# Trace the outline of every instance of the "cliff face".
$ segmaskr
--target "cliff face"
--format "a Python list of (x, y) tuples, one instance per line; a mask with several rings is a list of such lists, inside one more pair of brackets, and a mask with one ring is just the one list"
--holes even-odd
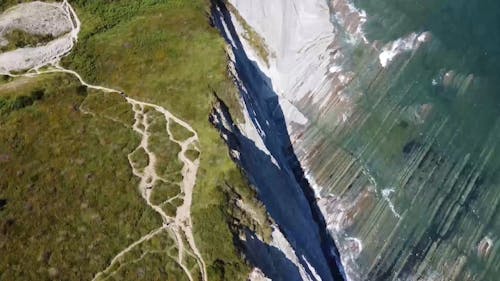
[[(499, 192), (495, 187), (498, 182), (499, 154), (497, 140), (500, 135), (499, 106), (491, 71), (472, 66), (469, 59), (460, 59), (465, 49), (452, 46), (433, 21), (428, 24), (419, 23), (405, 29), (396, 24), (419, 17), (401, 8), (398, 15), (385, 15), (374, 8), (378, 1), (367, 1), (368, 14), (345, 0), (307, 0), (295, 1), (229, 0), (227, 12), (220, 2), (214, 9), (214, 18), (231, 47), (236, 75), (248, 116), (246, 124), (232, 126), (239, 160), (258, 190), (271, 215), (299, 257), (304, 255), (303, 265), (312, 281), (319, 275), (326, 281), (337, 273), (329, 271), (335, 263), (335, 255), (329, 255), (334, 244), (322, 235), (326, 228), (338, 247), (347, 280), (494, 280), (499, 271), (498, 238), (500, 228), (498, 217)], [(314, 202), (295, 160), (300, 164), (316, 196)], [(393, 25), (387, 36), (376, 35)], [(466, 54), (476, 54), (476, 49), (468, 48)]]
[(244, 123), (235, 125), (225, 106), (222, 102), (212, 116), (212, 121), (219, 129), (233, 152), (233, 157), (245, 171), (250, 181), (256, 188), (261, 199), (275, 224), (271, 243), (267, 244), (254, 234), (247, 231), (244, 242), (249, 260), (262, 270), (265, 275), (273, 280), (342, 280), (342, 273), (337, 264), (336, 250), (332, 240), (326, 231), (323, 219), (296, 159), (290, 142), (283, 111), (281, 110), (279, 98), (274, 92), (271, 81), (246, 54), (230, 15), (224, 4), (219, 2), (213, 7), (213, 19), (216, 26), (222, 30), (231, 47), (228, 51), (232, 58), (231, 64), (237, 85), (240, 90), (244, 112)]

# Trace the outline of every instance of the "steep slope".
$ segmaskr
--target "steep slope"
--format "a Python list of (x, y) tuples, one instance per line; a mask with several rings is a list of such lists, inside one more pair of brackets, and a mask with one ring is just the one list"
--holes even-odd
[(315, 203), (314, 195), (309, 187), (298, 162), (294, 156), (284, 118), (284, 114), (279, 106), (280, 100), (273, 90), (271, 82), (246, 55), (230, 14), (223, 2), (216, 2), (212, 12), (215, 24), (223, 33), (231, 47), (228, 51), (233, 59), (232, 65), (245, 109), (245, 121), (236, 125), (223, 107), (215, 114), (214, 122), (222, 132), (224, 137), (232, 149), (238, 152), (236, 159), (246, 172), (273, 220), (290, 245), (280, 250), (284, 252), (293, 251), (293, 255), (287, 257), (295, 266), (298, 272), (290, 273), (279, 264), (269, 264), (255, 252), (257, 247), (247, 247), (253, 262), (269, 277), (275, 280), (341, 280), (343, 271), (337, 266), (338, 259), (332, 239), (326, 232), (323, 218)]
[[(465, 43), (456, 31), (462, 27), (460, 18), (472, 16), (467, 11), (480, 11), (474, 4), (428, 1), (419, 5), (409, 0), (399, 6), (389, 1), (359, 1), (366, 12), (346, 0), (270, 1), (247, 1), (231, 0), (226, 2), (231, 16), (224, 15), (222, 7), (216, 15), (224, 21), (219, 27), (232, 47), (242, 98), (252, 122), (259, 133), (246, 135), (283, 168), (282, 154), (296, 155), (316, 195), (328, 228), (338, 247), (347, 280), (493, 280), (500, 270), (497, 241), (499, 233), (498, 210), (500, 195), (495, 187), (499, 180), (498, 173), (499, 102), (494, 81), (498, 72), (488, 60), (496, 61), (497, 56), (491, 47), (497, 40), (470, 26), (472, 20), (465, 20), (463, 28), (472, 32)], [(286, 197), (272, 201), (267, 196), (285, 196), (296, 192), (296, 188), (287, 183), (286, 194), (266, 194), (266, 182), (259, 191), (271, 214), (274, 205), (301, 206)], [(496, 23), (494, 13), (487, 13), (477, 24), (485, 30), (489, 24)], [(283, 153), (288, 138), (293, 148)], [(484, 49), (479, 48), (478, 37), (485, 41)], [(255, 177), (267, 177), (254, 170)], [(451, 35), (442, 29), (453, 29)], [(300, 207), (303, 216), (308, 210)], [(277, 129), (275, 124), (287, 124)], [(309, 226), (315, 232), (318, 226)], [(495, 4), (487, 3), (492, 10)], [(239, 126), (244, 135), (245, 127)], [(287, 221), (280, 227), (287, 228)]]

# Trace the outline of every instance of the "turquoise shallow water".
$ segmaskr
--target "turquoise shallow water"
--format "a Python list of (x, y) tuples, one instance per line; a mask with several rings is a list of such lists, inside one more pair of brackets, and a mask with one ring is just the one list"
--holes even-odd
[[(343, 65), (344, 70), (355, 73), (354, 79), (341, 91), (355, 102), (355, 109), (342, 127), (333, 122), (338, 114), (335, 106), (320, 113), (314, 105), (298, 105), (312, 122), (304, 138), (304, 146), (310, 155), (299, 155), (306, 162), (321, 187), (324, 198), (335, 198), (326, 217), (334, 218), (342, 211), (347, 214), (341, 222), (341, 227), (332, 227), (334, 237), (347, 256), (346, 267), (355, 268), (357, 280), (497, 280), (500, 273), (500, 100), (500, 1), (378, 0), (354, 0), (355, 6), (366, 11), (367, 19), (363, 29), (370, 44), (337, 43), (350, 60)], [(401, 53), (385, 68), (381, 67), (378, 57), (384, 46), (396, 40), (429, 31), (431, 40), (416, 48)], [(359, 239), (363, 244), (362, 250), (354, 255), (350, 242), (353, 238)]]

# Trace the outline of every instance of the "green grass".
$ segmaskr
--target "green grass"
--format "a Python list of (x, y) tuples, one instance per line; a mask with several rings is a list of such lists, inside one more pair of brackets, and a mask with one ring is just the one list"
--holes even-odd
[(188, 149), (186, 152), (186, 154), (187, 158), (191, 160), (192, 161), (194, 161), (199, 157), (200, 153), (198, 150), (192, 149)]
[(150, 110), (146, 115), (146, 118), (150, 119), (151, 121), (148, 131), (150, 133), (148, 149), (156, 155), (156, 171), (159, 176), (171, 182), (179, 182), (182, 180), (182, 176), (180, 172), (182, 168), (182, 164), (178, 158), (178, 154), (180, 153), (181, 149), (177, 143), (170, 141), (166, 127), (167, 123), (162, 114), (154, 110)]
[(176, 212), (177, 208), (177, 206), (175, 206), (169, 202), (167, 202), (161, 206), (162, 210), (169, 216), (171, 217), (175, 217)]
[[(29, 0), (2, 0), (4, 1), (0, 2), (0, 12), (2, 12), (11, 7), (17, 4), (25, 2), (32, 2)], [(51, 1), (46, 1), (49, 2), (53, 2)]]
[(145, 167), (147, 167), (149, 162), (149, 158), (145, 150), (141, 147), (131, 153), (130, 158), (133, 165), (139, 172), (143, 172)]
[(180, 193), (181, 191), (179, 184), (173, 183), (165, 183), (160, 181), (160, 182), (155, 183), (155, 185), (151, 196), (151, 200), (152, 204), (158, 205), (164, 202), (169, 199), (174, 197)]
[[(20, 280), (45, 280), (51, 267), (57, 268), (57, 280), (89, 279), (92, 274), (104, 269), (110, 258), (140, 235), (160, 225), (159, 217), (146, 207), (137, 190), (137, 179), (132, 175), (127, 156), (139, 144), (138, 135), (132, 132), (133, 115), (130, 107), (116, 95), (99, 94), (88, 90), (66, 77), (44, 75), (36, 79), (50, 84), (42, 99), (5, 115), (1, 120), (9, 124), (0, 126), (3, 147), (15, 147), (24, 158), (8, 169), (0, 170), (8, 175), (2, 182), (2, 196), (9, 201), (1, 213), (3, 226), (9, 234), (7, 242), (0, 244), (9, 255), (0, 266), (1, 278)], [(256, 224), (233, 203), (241, 198), (263, 218), (264, 213), (242, 173), (229, 157), (226, 145), (208, 121), (217, 94), (229, 107), (236, 120), (242, 117), (237, 91), (228, 72), (224, 41), (210, 25), (207, 17), (208, 3), (202, 0), (184, 1), (81, 0), (71, 1), (84, 25), (77, 46), (62, 64), (77, 71), (89, 82), (122, 90), (131, 97), (161, 105), (193, 126), (199, 136), (200, 162), (192, 209), (195, 238), (206, 263), (210, 280), (246, 280), (250, 269), (233, 242), (238, 233), (238, 224), (248, 222), (249, 227), (263, 233), (267, 227), (261, 221)], [(152, 109), (146, 108), (145, 113), (152, 122), (149, 148), (158, 154), (158, 168), (172, 183), (181, 181), (177, 156), (180, 147), (171, 143), (163, 130), (165, 123)], [(165, 280), (183, 280), (174, 261), (159, 252), (122, 267), (113, 278), (117, 280), (138, 278), (138, 274), (149, 280), (167, 276)], [(55, 228), (36, 228), (25, 223), (30, 218), (23, 209), (23, 201), (34, 200), (41, 210), (32, 223), (42, 220), (42, 227), (57, 222)], [(51, 257), (45, 265), (37, 261), (40, 250), (36, 247), (46, 247), (58, 252), (57, 258)], [(18, 85), (28, 97), (38, 85)], [(172, 215), (180, 201), (162, 206)], [(160, 200), (174, 190), (160, 190), (154, 200)], [(40, 186), (51, 188), (30, 190), (30, 181), (41, 182)], [(133, 156), (141, 166), (148, 162), (144, 154)], [(66, 233), (62, 247), (56, 246), (60, 231)], [(21, 168), (25, 170), (22, 183), (18, 185), (17, 172)], [(70, 236), (71, 230), (86, 228), (85, 234)], [(31, 240), (41, 241), (22, 249), (21, 242)], [(95, 116), (85, 115), (78, 111), (83, 101), (82, 110), (92, 111)], [(31, 142), (25, 143), (19, 132), (30, 135)], [(41, 206), (50, 206), (42, 215)], [(197, 157), (196, 152), (188, 152), (189, 157)], [(92, 210), (88, 215), (80, 205)], [(184, 133), (174, 132), (182, 138)]]
[[(2, 254), (0, 261), (0, 280), (90, 280), (95, 273), (105, 268), (110, 259), (124, 247), (162, 223), (159, 217), (145, 205), (136, 189), (137, 179), (131, 174), (126, 155), (138, 145), (137, 136), (131, 130), (105, 118), (98, 118), (83, 114), (78, 108), (85, 98), (78, 83), (68, 75), (43, 75), (15, 87), (21, 93), (39, 89), (44, 91), (43, 98), (28, 106), (3, 114), (0, 118), (0, 198), (7, 200), (6, 204), (0, 212), (0, 250)], [(0, 89), (0, 97), (14, 96), (5, 83)]]
[(174, 139), (179, 140), (177, 141), (182, 141), (186, 140), (194, 135), (194, 134), (182, 126), (177, 123), (172, 121), (172, 122), (169, 123), (169, 128), (171, 132), (173, 135)]
[(29, 95), (17, 95), (13, 98), (9, 97), (0, 98), (0, 114), (5, 114), (17, 110), (24, 108), (31, 105), (37, 101), (41, 100), (45, 94), (43, 90), (32, 90)]
[(173, 257), (177, 257), (178, 250), (175, 246), (171, 237), (166, 232), (162, 232), (151, 239), (141, 244), (133, 250), (124, 255), (122, 259), (111, 268), (113, 269), (103, 276), (103, 278), (110, 278), (106, 280), (118, 280), (122, 281), (129, 280), (162, 280), (175, 281), (188, 280), (185, 274), (172, 257), (169, 257), (167, 253), (170, 252), (174, 254)]
[(127, 103), (123, 97), (115, 93), (104, 93), (97, 91), (89, 90), (84, 86), (79, 86), (79, 91), (83, 93), (88, 92), (88, 94), (81, 106), (84, 111), (87, 110), (91, 112), (99, 117), (114, 121), (122, 125), (131, 129), (134, 122), (134, 115), (131, 109), (131, 105)]
[(6, 46), (0, 47), (0, 52), (10, 51), (18, 48), (27, 47), (34, 47), (39, 44), (43, 44), (53, 40), (53, 36), (49, 35), (41, 36), (43, 35), (30, 34), (25, 32), (21, 30), (13, 30), (5, 35), (5, 39), (9, 42)]
[(269, 59), (274, 55), (270, 51), (265, 41), (247, 22), (240, 14), (239, 12), (230, 2), (226, 1), (226, 6), (231, 13), (241, 25), (245, 32), (242, 36), (252, 47), (257, 53), (261, 59), (265, 62), (268, 67), (269, 65)]
[[(76, 49), (64, 63), (69, 67), (75, 69), (91, 82), (121, 89), (128, 95), (141, 100), (161, 105), (192, 125), (198, 133), (200, 140), (201, 159), (192, 209), (196, 241), (206, 261), (210, 280), (246, 280), (249, 268), (232, 242), (236, 232), (234, 228), (236, 208), (231, 198), (240, 197), (262, 212), (255, 200), (255, 195), (239, 169), (230, 159), (227, 148), (217, 132), (207, 121), (215, 101), (213, 91), (229, 106), (236, 119), (241, 115), (236, 90), (228, 73), (224, 42), (216, 30), (210, 26), (206, 15), (208, 8), (206, 1), (183, 1), (181, 5), (144, 1), (140, 1), (126, 9), (123, 0), (105, 6), (109, 8), (103, 12), (101, 6), (90, 4), (77, 5), (77, 10), (83, 22), (82, 36)], [(125, 15), (117, 23), (111, 19)]]
[(237, 90), (229, 76), (225, 51), (225, 43), (216, 30), (208, 24), (208, 3), (202, 0), (186, 1), (124, 1), (96, 1), (75, 1), (78, 14), (83, 24), (79, 43), (71, 54), (65, 61), (69, 67), (76, 69), (87, 79), (97, 83), (120, 88), (128, 94), (151, 101), (160, 100), (172, 110), (179, 113), (181, 117), (190, 123), (194, 120), (206, 119), (207, 104), (214, 91), (230, 107), (232, 115), (239, 121), (242, 117)]
[(43, 84), (38, 80), (29, 78), (21, 78), (13, 80), (12, 78), (5, 78), (0, 85), (1, 88), (0, 93), (0, 115), (4, 115), (10, 112), (18, 110), (32, 105), (39, 100), (43, 99), (45, 92), (43, 88)]

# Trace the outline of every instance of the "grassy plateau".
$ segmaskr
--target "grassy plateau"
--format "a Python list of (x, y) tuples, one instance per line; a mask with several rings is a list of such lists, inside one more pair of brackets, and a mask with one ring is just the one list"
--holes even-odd
[[(105, 269), (116, 254), (139, 238), (162, 225), (160, 217), (147, 206), (137, 190), (138, 180), (132, 173), (127, 157), (139, 144), (139, 136), (132, 131), (133, 113), (131, 106), (119, 95), (90, 91), (68, 74), (45, 74), (32, 78), (4, 78), (0, 82), (0, 247), (3, 257), (0, 261), (0, 280), (91, 280), (96, 273)], [(90, 83), (120, 89), (130, 97), (162, 106), (190, 124), (199, 133), (199, 151), (190, 149), (187, 157), (200, 160), (192, 207), (195, 239), (207, 266), (209, 280), (246, 280), (250, 269), (237, 247), (235, 224), (242, 223), (258, 231), (254, 223), (233, 203), (240, 198), (260, 214), (264, 212), (240, 170), (229, 156), (227, 146), (207, 119), (215, 102), (214, 91), (229, 107), (237, 120), (240, 113), (236, 89), (228, 72), (224, 41), (209, 23), (209, 2), (202, 0), (179, 1), (161, 0), (77, 0), (71, 2), (83, 24), (78, 43), (70, 55), (63, 60), (63, 65), (78, 72)], [(121, 258), (102, 279), (112, 280), (187, 280), (174, 258), (178, 253), (170, 236), (165, 232), (142, 244)], [(180, 165), (177, 159), (178, 147), (169, 142), (166, 136), (152, 132), (151, 147), (159, 157), (157, 166), (172, 183), (161, 186), (153, 193), (152, 200), (160, 201), (177, 193)], [(132, 155), (135, 164), (146, 166), (148, 159), (144, 152), (139, 150)], [(177, 139), (189, 138), (191, 133), (173, 125), (169, 128)], [(187, 258), (196, 279), (201, 278), (193, 260)], [(0, 4), (0, 11), (16, 3), (22, 1), (7, 1)], [(176, 201), (172, 201), (165, 211), (175, 212)]]

